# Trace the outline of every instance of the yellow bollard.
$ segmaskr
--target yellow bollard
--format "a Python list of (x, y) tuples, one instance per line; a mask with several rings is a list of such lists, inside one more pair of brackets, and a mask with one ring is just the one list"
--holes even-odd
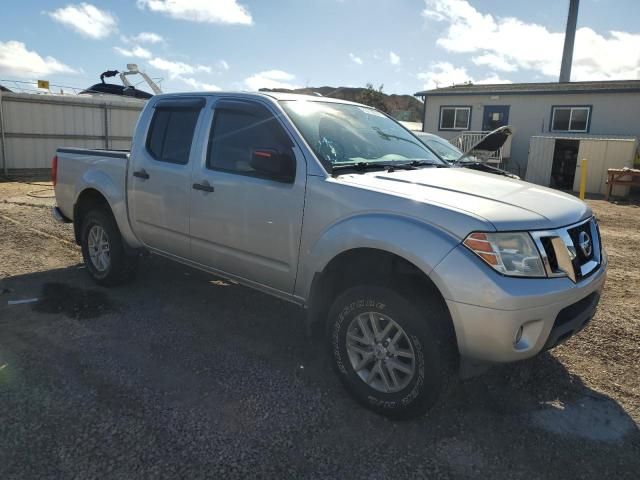
[(581, 176), (580, 183), (579, 198), (584, 201), (585, 196), (587, 177), (587, 160), (582, 158), (581, 163)]

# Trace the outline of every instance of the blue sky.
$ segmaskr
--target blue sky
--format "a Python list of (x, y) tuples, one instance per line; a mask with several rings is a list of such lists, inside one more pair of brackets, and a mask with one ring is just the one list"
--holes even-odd
[[(386, 92), (411, 94), (419, 90), (469, 81), (485, 83), (557, 80), (568, 1), (544, 0), (533, 2), (498, 0), (273, 0), (125, 0), (76, 2), (23, 0), (19, 2), (3, 2), (0, 24), (0, 79), (46, 79), (59, 84), (83, 87), (98, 81), (98, 75), (106, 69), (123, 69), (128, 62), (138, 63), (151, 77), (162, 78), (162, 89), (168, 92), (206, 89), (253, 90), (261, 87), (336, 86), (363, 86), (367, 83), (384, 84)], [(572, 80), (583, 80), (640, 78), (640, 1), (581, 0)]]

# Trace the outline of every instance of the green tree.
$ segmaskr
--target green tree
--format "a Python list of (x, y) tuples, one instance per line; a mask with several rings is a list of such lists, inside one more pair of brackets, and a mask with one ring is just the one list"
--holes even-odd
[(389, 113), (384, 101), (386, 96), (383, 92), (384, 85), (382, 83), (376, 90), (371, 82), (366, 84), (366, 89), (364, 90), (357, 96), (356, 101), (363, 104), (376, 108), (387, 113)]

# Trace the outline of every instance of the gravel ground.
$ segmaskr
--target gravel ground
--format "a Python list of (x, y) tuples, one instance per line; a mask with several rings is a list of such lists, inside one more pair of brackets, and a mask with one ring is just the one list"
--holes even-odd
[[(82, 268), (80, 250), (72, 243), (72, 227), (54, 224), (46, 207), (53, 201), (25, 196), (44, 187), (0, 182), (0, 478), (205, 478), (209, 477), (366, 478), (640, 478), (640, 300), (640, 255), (640, 208), (636, 205), (589, 201), (598, 215), (611, 262), (609, 279), (597, 316), (586, 330), (557, 349), (521, 363), (493, 368), (487, 375), (460, 383), (446, 403), (421, 419), (393, 423), (358, 406), (347, 396), (332, 373), (321, 342), (305, 337), (301, 309), (241, 286), (154, 257), (143, 259), (137, 281), (125, 287), (107, 290), (93, 285)], [(11, 305), (7, 302), (38, 297), (38, 302)]]

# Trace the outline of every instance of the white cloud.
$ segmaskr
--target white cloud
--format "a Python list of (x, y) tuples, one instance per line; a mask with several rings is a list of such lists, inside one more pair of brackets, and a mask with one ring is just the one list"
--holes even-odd
[(218, 91), (222, 89), (219, 86), (196, 78), (198, 74), (210, 74), (214, 72), (212, 67), (204, 65), (194, 65), (178, 61), (172, 61), (160, 57), (156, 57), (149, 61), (150, 65), (158, 70), (165, 72), (170, 80), (182, 82), (191, 88), (188, 90), (209, 91)]
[(506, 84), (513, 83), (511, 80), (505, 79), (501, 77), (495, 73), (491, 73), (487, 76), (476, 80), (471, 80), (475, 84)]
[(389, 62), (393, 65), (400, 65), (401, 61), (400, 57), (395, 53), (392, 51), (390, 51), (389, 54)]
[(269, 70), (265, 71), (259, 72), (245, 79), (244, 84), (249, 90), (256, 91), (262, 88), (279, 88), (292, 89), (301, 88), (296, 84), (291, 82), (295, 81), (295, 75), (279, 70)]
[(237, 0), (137, 0), (138, 7), (142, 9), (148, 8), (150, 11), (162, 13), (172, 18), (207, 23), (252, 25), (253, 21), (252, 17), (247, 8), (237, 2)]
[(64, 73), (72, 74), (78, 71), (50, 56), (44, 57), (33, 51), (29, 51), (24, 43), (16, 41), (10, 41), (6, 42), (0, 42), (0, 73), (4, 75), (25, 78), (32, 78), (35, 76), (45, 76), (53, 74)]
[(214, 84), (203, 82), (191, 77), (178, 77), (179, 80), (190, 86), (194, 89), (200, 91), (220, 91), (221, 89), (220, 87)]
[(457, 84), (462, 84), (468, 82), (476, 84), (501, 83), (512, 83), (508, 80), (504, 79), (493, 73), (483, 78), (475, 79), (470, 75), (464, 67), (457, 67), (448, 62), (440, 62), (435, 64), (426, 72), (422, 72), (417, 75), (419, 79), (424, 81), (424, 89), (430, 89), (448, 87)]
[(114, 50), (121, 55), (127, 57), (131, 57), (147, 59), (152, 57), (151, 52), (146, 49), (139, 46), (135, 46), (131, 49), (127, 49), (119, 47), (114, 47)]
[(139, 34), (133, 37), (133, 40), (138, 42), (143, 43), (155, 44), (164, 42), (164, 38), (160, 35), (152, 32), (140, 32)]
[(217, 62), (217, 64), (218, 68), (225, 71), (228, 71), (230, 68), (229, 64), (224, 60), (221, 60)]
[(211, 67), (200, 65), (192, 65), (182, 62), (176, 62), (157, 57), (149, 61), (149, 64), (159, 70), (166, 72), (172, 80), (173, 79), (178, 78), (184, 75), (192, 75), (195, 73), (211, 73), (212, 71)]
[(491, 53), (487, 53), (482, 55), (473, 57), (472, 60), (474, 64), (481, 66), (488, 66), (500, 71), (511, 72), (517, 71), (518, 67), (514, 64), (509, 62), (502, 56)]
[[(450, 52), (478, 54), (473, 59), (476, 64), (488, 65), (497, 70), (512, 71), (519, 69), (531, 70), (556, 78), (559, 74), (564, 38), (564, 32), (552, 32), (544, 26), (533, 23), (528, 23), (513, 17), (502, 18), (480, 12), (465, 0), (425, 0), (427, 6), (422, 15), (431, 20), (448, 23), (445, 35), (436, 43)], [(615, 31), (602, 35), (587, 27), (577, 29), (571, 80), (616, 79), (640, 78), (640, 34)]]
[(359, 65), (362, 65), (363, 63), (363, 62), (362, 58), (352, 53), (349, 53), (349, 57), (351, 60), (353, 62)]
[(93, 5), (85, 3), (74, 5), (69, 5), (47, 13), (54, 20), (86, 37), (94, 39), (101, 39), (107, 37), (117, 30), (117, 22), (115, 17), (109, 12), (98, 8)]

